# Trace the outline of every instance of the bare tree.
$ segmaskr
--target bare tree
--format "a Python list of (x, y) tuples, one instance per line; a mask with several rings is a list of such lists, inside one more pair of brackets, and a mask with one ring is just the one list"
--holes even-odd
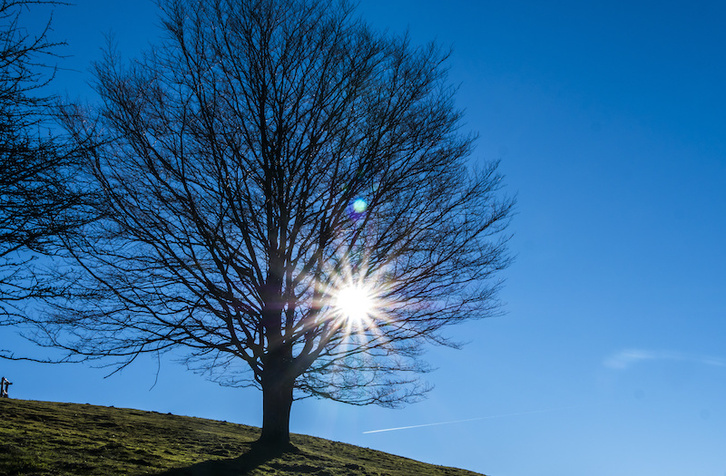
[(104, 101), (94, 115), (68, 110), (68, 122), (80, 142), (91, 136), (95, 146), (87, 148), (92, 177), (103, 199), (95, 206), (104, 218), (87, 226), (83, 237), (68, 242), (68, 254), (77, 262), (76, 297), (34, 323), (46, 334), (36, 337), (41, 344), (60, 347), (81, 358), (114, 358), (124, 367), (142, 353), (186, 349), (186, 365), (225, 385), (261, 388), (264, 414), (261, 442), (275, 446), (288, 444), (290, 408), (294, 399), (313, 396), (355, 404), (397, 405), (419, 399), (428, 388), (417, 380), (426, 367), (419, 359), (424, 343), (455, 345), (439, 332), (449, 325), (490, 315), (497, 307), (495, 274), (508, 263), (502, 231), (512, 208), (511, 200), (499, 197), (500, 178), (493, 163), (478, 172), (468, 165), (473, 139), (459, 133), (461, 114), (453, 105), (453, 89), (446, 84), (445, 56), (435, 46), (413, 47), (407, 39), (372, 32), (345, 4), (333, 1), (271, 0), (169, 0), (162, 3), (167, 40), (142, 58), (123, 67), (113, 54), (96, 66), (97, 89)]
[(63, 179), (74, 157), (49, 134), (46, 124), (50, 113), (51, 99), (41, 94), (43, 87), (52, 79), (54, 70), (47, 62), (55, 56), (55, 48), (61, 44), (48, 41), (49, 22), (44, 30), (34, 33), (27, 31), (21, 24), (21, 17), (33, 7), (43, 4), (59, 4), (53, 1), (1, 0), (0, 5), (0, 326), (18, 322), (20, 305), (30, 298), (46, 296), (54, 289), (47, 283), (39, 280), (31, 265), (38, 254), (47, 251), (49, 240), (73, 226), (68, 214), (79, 202), (79, 194), (71, 193)]

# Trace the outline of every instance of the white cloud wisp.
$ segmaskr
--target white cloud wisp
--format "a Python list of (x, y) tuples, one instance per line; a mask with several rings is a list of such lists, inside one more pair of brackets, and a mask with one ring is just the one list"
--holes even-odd
[(672, 361), (687, 362), (720, 367), (726, 367), (726, 359), (717, 357), (693, 355), (679, 352), (669, 351), (656, 351), (640, 349), (626, 349), (615, 353), (606, 358), (602, 364), (606, 367), (618, 370), (624, 370), (639, 362), (661, 360)]

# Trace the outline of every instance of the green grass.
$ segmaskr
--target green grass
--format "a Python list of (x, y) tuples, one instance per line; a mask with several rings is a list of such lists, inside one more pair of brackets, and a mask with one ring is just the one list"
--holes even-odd
[(333, 476), (353, 475), (382, 476), (424, 475), (473, 476), (478, 474), (463, 470), (431, 465), (369, 449), (302, 435), (293, 435), (292, 440), (295, 449), (281, 454), (271, 454), (254, 445), (260, 429), (244, 425), (152, 412), (87, 405), (7, 399), (0, 399), (0, 476), (96, 475), (144, 475), (155, 474), (167, 476), (200, 475), (268, 475), (283, 476), (300, 475)]

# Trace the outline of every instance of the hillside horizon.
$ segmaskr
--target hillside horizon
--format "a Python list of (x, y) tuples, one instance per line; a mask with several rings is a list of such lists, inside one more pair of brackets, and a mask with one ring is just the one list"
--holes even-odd
[(168, 476), (230, 475), (234, 474), (290, 476), (302, 474), (324, 476), (363, 475), (425, 475), (476, 476), (482, 474), (460, 469), (433, 465), (382, 452), (305, 435), (292, 434), (293, 449), (283, 453), (271, 453), (255, 445), (260, 429), (246, 425), (149, 411), (84, 404), (11, 399), (0, 399), (0, 413), (3, 423), (0, 427), (0, 474), (11, 476), (82, 475), (131, 475), (152, 474)]

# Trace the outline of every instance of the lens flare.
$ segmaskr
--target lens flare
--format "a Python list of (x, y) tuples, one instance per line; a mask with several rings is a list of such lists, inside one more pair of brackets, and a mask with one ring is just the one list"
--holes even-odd
[(361, 214), (366, 211), (366, 210), (368, 206), (367, 202), (363, 199), (362, 198), (358, 198), (353, 202), (352, 206), (355, 213)]
[(349, 203), (347, 207), (347, 212), (350, 219), (355, 222), (366, 216), (369, 206), (368, 202), (363, 198), (357, 198)]

